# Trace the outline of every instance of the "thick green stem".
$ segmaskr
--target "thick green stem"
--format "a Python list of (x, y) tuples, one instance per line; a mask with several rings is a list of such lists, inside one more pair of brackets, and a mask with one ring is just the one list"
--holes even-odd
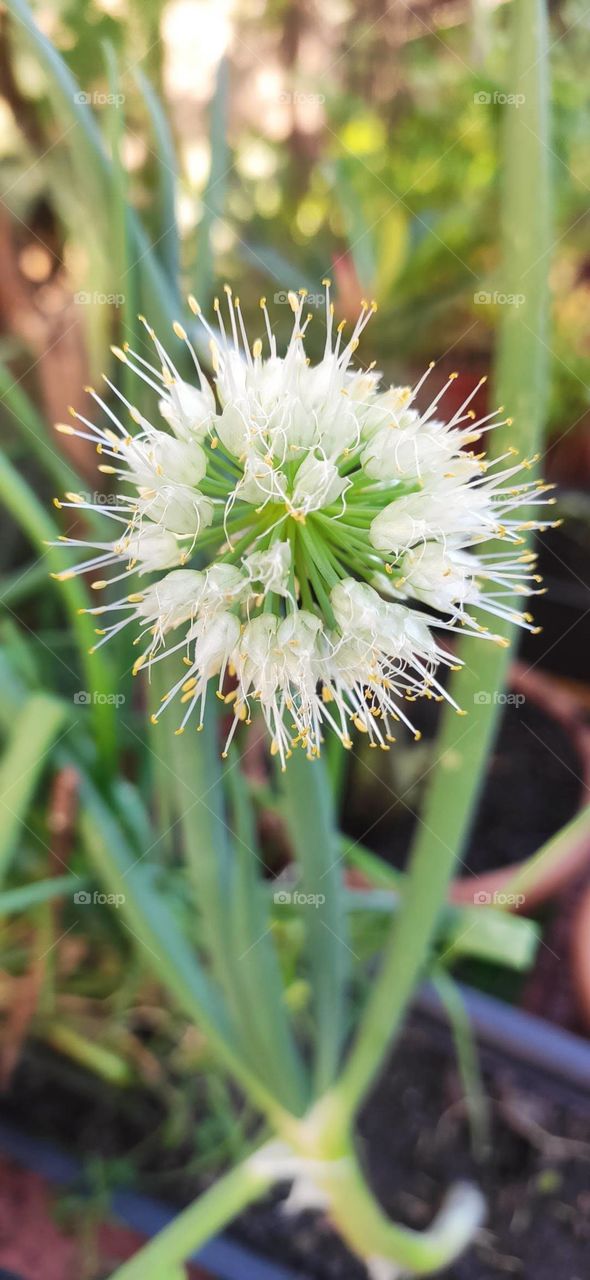
[[(196, 1201), (180, 1214), (151, 1241), (113, 1274), (111, 1280), (161, 1280), (174, 1266), (182, 1263), (270, 1186), (273, 1175), (265, 1170), (263, 1161), (255, 1156), (248, 1159), (218, 1181)], [(264, 1148), (260, 1149), (257, 1157), (263, 1157)]]
[(128, 1262), (118, 1269), (111, 1280), (158, 1280), (167, 1275), (276, 1181), (293, 1181), (309, 1192), (319, 1207), (324, 1207), (348, 1244), (359, 1257), (388, 1263), (388, 1273), (393, 1280), (402, 1274), (426, 1275), (447, 1265), (467, 1246), (483, 1219), (484, 1203), (478, 1191), (469, 1185), (459, 1184), (453, 1188), (428, 1229), (422, 1232), (400, 1226), (388, 1218), (372, 1195), (354, 1151), (348, 1142), (337, 1160), (326, 1158), (312, 1147), (308, 1155), (303, 1149), (305, 1136), (304, 1127), (294, 1130), (295, 1143), (270, 1142), (216, 1184)]
[[(498, 702), (493, 693), (503, 685), (510, 650), (470, 639), (460, 649), (464, 666), (452, 683), (453, 697), (469, 712), (470, 720), (458, 719), (450, 707), (446, 709), (437, 746), (439, 759), (412, 854), (403, 910), (395, 918), (380, 970), (337, 1090), (336, 1115), (353, 1115), (370, 1085), (400, 1025), (410, 997), (425, 967), (449, 881), (467, 836), (495, 726)], [(496, 378), (501, 401), (509, 405), (517, 421), (494, 433), (494, 448), (498, 453), (515, 444), (526, 455), (534, 451), (541, 436), (546, 396), (547, 352), (545, 340), (549, 231), (547, 28), (544, 0), (520, 0), (512, 5), (510, 91), (522, 99), (519, 108), (506, 104), (503, 209), (504, 278), (506, 295), (523, 296), (520, 305), (503, 307)], [(513, 628), (505, 623), (498, 630), (510, 644)]]
[(448, 1194), (440, 1210), (427, 1230), (417, 1231), (397, 1225), (386, 1216), (366, 1183), (362, 1170), (354, 1154), (350, 1154), (343, 1159), (326, 1163), (318, 1169), (317, 1182), (320, 1189), (325, 1191), (330, 1217), (350, 1247), (362, 1258), (390, 1262), (388, 1273), (392, 1280), (403, 1274), (428, 1275), (448, 1265), (467, 1247), (484, 1218), (485, 1207), (483, 1198), (476, 1188), (468, 1184), (457, 1184)]
[[(548, 280), (550, 239), (547, 29), (544, 0), (515, 0), (511, 7), (511, 61), (506, 79), (510, 92), (521, 99), (520, 106), (505, 104), (502, 203), (503, 259), (501, 286), (506, 296), (518, 301), (502, 306), (495, 374), (494, 402), (504, 405), (514, 420), (490, 435), (490, 453), (498, 455), (515, 446), (524, 459), (534, 454), (541, 443), (546, 414), (548, 366)], [(416, 858), (424, 854), (434, 860), (460, 858), (467, 839), (489, 753), (493, 743), (501, 704), (495, 695), (505, 684), (515, 632), (514, 626), (501, 620), (494, 630), (508, 642), (504, 648), (465, 637), (458, 653), (464, 665), (452, 681), (451, 691), (457, 703), (469, 713), (468, 723), (458, 722), (450, 706), (444, 714), (437, 746), (441, 762), (432, 779), (415, 848)]]

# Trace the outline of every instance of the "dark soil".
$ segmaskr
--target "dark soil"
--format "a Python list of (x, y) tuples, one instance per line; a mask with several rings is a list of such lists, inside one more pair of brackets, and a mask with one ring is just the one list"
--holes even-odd
[[(590, 1258), (590, 1098), (484, 1050), (486, 1086), (491, 1099), (492, 1121), (491, 1155), (480, 1165), (472, 1157), (463, 1097), (446, 1029), (421, 1015), (413, 1017), (401, 1045), (360, 1120), (360, 1144), (368, 1174), (380, 1199), (390, 1215), (418, 1229), (426, 1226), (450, 1184), (456, 1178), (472, 1177), (483, 1187), (489, 1206), (489, 1219), (469, 1254), (444, 1274), (447, 1280), (493, 1280), (510, 1275), (528, 1280), (588, 1280)], [(140, 1099), (133, 1116), (116, 1093), (75, 1090), (71, 1076), (64, 1084), (48, 1075), (49, 1057), (36, 1060), (29, 1054), (16, 1076), (11, 1097), (0, 1109), (5, 1116), (8, 1103), (13, 1119), (34, 1133), (88, 1158), (90, 1153), (123, 1162), (139, 1139)], [(280, 1195), (248, 1211), (231, 1229), (242, 1241), (293, 1269), (299, 1280), (367, 1280), (363, 1266), (351, 1257), (323, 1219), (310, 1213), (288, 1221), (280, 1213)], [(162, 1151), (145, 1169), (152, 1194), (154, 1167), (180, 1170), (166, 1186), (166, 1195), (184, 1204), (203, 1188), (182, 1174), (182, 1151)], [(31, 1273), (26, 1280), (45, 1280), (45, 1275)], [(149, 1106), (142, 1117), (144, 1126), (150, 1114)]]
[[(576, 747), (565, 727), (528, 699), (521, 706), (510, 700), (503, 709), (497, 741), (489, 763), (486, 780), (462, 870), (479, 874), (529, 857), (573, 816), (580, 804), (582, 788), (582, 765)], [(420, 773), (425, 776), (413, 785), (404, 778), (375, 772), (378, 765), (385, 769), (393, 753), (371, 752), (367, 762), (361, 754), (353, 763), (357, 783), (349, 789), (344, 823), (347, 833), (372, 845), (392, 866), (404, 867), (429, 771), (429, 746), (421, 743), (418, 748), (412, 743), (412, 751), (423, 749), (424, 757)], [(438, 705), (418, 702), (412, 709), (413, 716), (427, 743), (435, 733)], [(362, 799), (362, 813), (354, 809), (355, 794)]]
[(588, 652), (590, 645), (590, 595), (588, 529), (585, 521), (568, 517), (564, 527), (548, 531), (539, 540), (539, 569), (548, 592), (535, 600), (535, 621), (543, 628), (540, 635), (523, 635), (520, 654), (527, 663), (542, 665), (543, 669), (580, 681), (588, 681)]

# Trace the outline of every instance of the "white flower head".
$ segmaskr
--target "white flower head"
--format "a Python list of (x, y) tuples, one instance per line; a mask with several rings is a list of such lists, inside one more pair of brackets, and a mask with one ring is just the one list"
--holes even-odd
[[(114, 568), (113, 582), (137, 575), (139, 589), (92, 610), (102, 621), (112, 612), (114, 623), (98, 630), (100, 645), (131, 622), (138, 628), (136, 671), (173, 654), (181, 668), (155, 719), (174, 701), (184, 707), (179, 733), (193, 720), (200, 727), (211, 680), (233, 716), (227, 747), (238, 725), (261, 709), (283, 767), (295, 745), (316, 757), (327, 729), (351, 746), (351, 725), (368, 736), (371, 745), (387, 749), (399, 722), (413, 728), (405, 705), (419, 696), (448, 697), (438, 675), (455, 660), (434, 633), (467, 626), (471, 634), (490, 634), (471, 612), (477, 609), (531, 628), (531, 616), (516, 609), (514, 594), (528, 594), (536, 581), (531, 554), (521, 549), (523, 531), (541, 524), (513, 513), (547, 501), (545, 486), (534, 479), (514, 480), (531, 462), (516, 463), (509, 453), (490, 464), (469, 448), (499, 422), (494, 413), (477, 420), (470, 406), (477, 387), (445, 423), (440, 416), (441, 389), (426, 409), (420, 407), (423, 383), (380, 391), (380, 374), (354, 364), (360, 336), (375, 307), (366, 303), (348, 337), (345, 323), (336, 324), (327, 280), (324, 357), (313, 366), (304, 352), (308, 325), (304, 290), (289, 295), (294, 325), (284, 353), (280, 354), (264, 300), (260, 300), (265, 337), (249, 342), (238, 301), (226, 285), (226, 311), (216, 299), (213, 327), (191, 297), (190, 308), (210, 339), (214, 385), (206, 379), (185, 327), (175, 323), (174, 332), (193, 360), (196, 375), (190, 381), (146, 324), (156, 352), (153, 364), (127, 347), (112, 350), (155, 394), (156, 426), (108, 381), (125, 421), (94, 392), (90, 393), (107, 418), (103, 427), (76, 413), (77, 425), (58, 428), (95, 442), (103, 472), (122, 488), (104, 505), (69, 493), (59, 507), (96, 508), (116, 523), (116, 537), (101, 544), (62, 538), (60, 544), (89, 547), (90, 557), (62, 575)], [(485, 553), (484, 542), (506, 539), (509, 551)], [(99, 592), (109, 585), (102, 576), (91, 584)]]

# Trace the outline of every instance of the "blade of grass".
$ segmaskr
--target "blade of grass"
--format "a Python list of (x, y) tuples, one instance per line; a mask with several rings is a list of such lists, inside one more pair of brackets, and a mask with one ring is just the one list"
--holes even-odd
[(0, 824), (0, 882), (4, 879), (12, 856), (16, 848), (20, 832), (41, 775), (47, 765), (50, 750), (71, 711), (64, 702), (45, 694), (33, 694), (20, 712), (5, 748), (0, 765), (0, 810), (3, 818)]
[(258, 840), (252, 805), (237, 756), (233, 754), (224, 778), (231, 802), (234, 833), (231, 896), (229, 904), (230, 933), (235, 960), (235, 976), (245, 1017), (255, 1031), (259, 1048), (258, 1059), (266, 1075), (272, 1079), (276, 1093), (293, 1112), (302, 1114), (307, 1100), (307, 1083), (283, 999), (283, 987), (275, 949), (271, 936), (271, 924), (263, 876), (263, 861), (258, 851)]
[(229, 157), (228, 136), (229, 89), (229, 62), (224, 56), (219, 63), (214, 94), (211, 102), (209, 127), (210, 165), (209, 177), (202, 198), (203, 212), (197, 234), (197, 249), (194, 275), (196, 292), (204, 308), (210, 303), (212, 294), (214, 253), (211, 235), (215, 222), (222, 217), (225, 202), (226, 184)]
[(47, 585), (47, 573), (44, 566), (35, 561), (23, 568), (19, 567), (0, 581), (0, 608), (3, 604), (13, 608), (22, 600), (27, 598), (34, 592)]
[(153, 868), (145, 866), (130, 846), (108, 803), (103, 800), (86, 775), (82, 775), (80, 784), (81, 828), (86, 847), (100, 878), (104, 880), (109, 892), (122, 895), (118, 915), (141, 950), (140, 954), (186, 1014), (202, 1028), (221, 1060), (258, 1106), (269, 1116), (283, 1118), (282, 1109), (244, 1058), (232, 1027), (222, 995), (207, 975), (179, 930), (177, 919), (170, 911), (153, 878)]
[[(271, 1083), (285, 1105), (291, 1105), (301, 1096), (298, 1090), (293, 1098), (293, 1061), (284, 1080), (275, 1067), (280, 1054), (268, 1045), (270, 1057), (260, 1058), (259, 1030), (262, 1009), (253, 1009), (246, 1004), (244, 984), (245, 971), (242, 941), (227, 927), (234, 877), (234, 859), (238, 856), (232, 842), (224, 801), (223, 781), (218, 734), (218, 719), (215, 705), (211, 701), (206, 710), (203, 732), (173, 737), (171, 753), (179, 826), (182, 833), (183, 851), (194, 892), (195, 905), (201, 916), (207, 950), (218, 981), (222, 987), (236, 1033), (253, 1070), (257, 1070), (264, 1081)], [(258, 992), (258, 1001), (265, 999), (264, 988)]]
[[(175, 781), (173, 771), (157, 749), (149, 752), (149, 779), (148, 783), (150, 799), (155, 804), (156, 818), (160, 835), (159, 844), (164, 857), (172, 855), (176, 834)], [(157, 711), (170, 686), (170, 682), (166, 675), (166, 662), (153, 663), (148, 680), (145, 684), (148, 714), (152, 715)]]
[(339, 835), (336, 828), (329, 782), (322, 758), (310, 762), (302, 750), (295, 750), (281, 779), (285, 815), (290, 839), (302, 875), (298, 888), (303, 896), (301, 909), (307, 940), (306, 951), (313, 992), (315, 1027), (315, 1052), (314, 1087), (320, 1095), (331, 1085), (338, 1067), (346, 1020), (346, 987), (349, 951), (346, 918), (342, 887), (342, 859)]
[(141, 68), (137, 67), (133, 72), (148, 112), (154, 136), (157, 170), (157, 185), (155, 207), (156, 239), (154, 249), (172, 289), (177, 289), (180, 273), (180, 240), (176, 218), (177, 161), (172, 136), (160, 99)]
[(431, 979), (445, 1009), (451, 1026), (458, 1064), (463, 1086), (470, 1124), (472, 1148), (475, 1159), (483, 1160), (489, 1148), (491, 1127), (490, 1108), (482, 1077), (475, 1038), (465, 1006), (458, 986), (443, 969), (437, 968), (432, 972)]
[[(72, 631), (78, 643), (82, 673), (86, 683), (86, 691), (92, 695), (92, 714), (103, 761), (112, 768), (116, 759), (116, 733), (114, 695), (115, 689), (114, 678), (101, 651), (95, 652), (90, 651), (96, 640), (93, 621), (83, 610), (88, 606), (88, 600), (83, 583), (78, 577), (56, 579), (64, 601)], [(52, 518), (25, 481), (7, 459), (0, 454), (0, 500), (27, 535), (47, 564), (47, 568), (59, 573), (63, 568), (63, 560), (57, 549), (46, 545), (59, 537), (59, 530)]]
[(53, 877), (37, 881), (0, 892), (0, 918), (14, 913), (23, 913), (35, 906), (62, 897), (71, 896), (74, 892), (85, 888), (87, 882), (85, 878), (73, 874)]
[[(112, 178), (110, 196), (111, 256), (113, 293), (121, 291), (122, 303), (117, 315), (123, 340), (133, 342), (137, 335), (138, 285), (137, 275), (138, 267), (133, 250), (129, 215), (130, 209), (127, 197), (127, 176), (121, 157), (125, 122), (117, 58), (114, 48), (108, 41), (103, 47), (112, 102), (109, 109), (108, 124)], [(131, 403), (135, 402), (138, 381), (128, 365), (120, 364), (117, 371), (123, 393)]]
[(535, 886), (539, 879), (545, 880), (553, 871), (557, 872), (561, 864), (573, 860), (580, 845), (587, 849), (590, 844), (590, 806), (586, 805), (581, 811), (534, 854), (520, 865), (519, 869), (503, 888), (503, 892), (507, 900), (517, 895), (526, 895)]
[(117, 1088), (130, 1087), (137, 1079), (136, 1073), (128, 1062), (106, 1046), (97, 1043), (64, 1022), (52, 1019), (45, 1022), (41, 1018), (35, 1029), (35, 1034), (41, 1038), (56, 1051)]
[(75, 490), (80, 486), (80, 476), (60, 451), (52, 446), (47, 424), (39, 413), (26, 393), (6, 367), (0, 362), (0, 398), (7, 409), (10, 417), (29, 450), (33, 453), (61, 492), (67, 488)]

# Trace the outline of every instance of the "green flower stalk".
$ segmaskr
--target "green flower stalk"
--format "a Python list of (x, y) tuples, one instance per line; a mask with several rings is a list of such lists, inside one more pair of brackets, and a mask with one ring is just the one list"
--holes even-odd
[[(350, 748), (352, 729), (367, 735), (372, 746), (388, 750), (400, 723), (416, 734), (407, 704), (424, 695), (450, 700), (438, 672), (456, 663), (443, 639), (456, 629), (503, 644), (503, 640), (475, 619), (474, 608), (532, 629), (531, 616), (515, 607), (513, 596), (534, 590), (533, 554), (522, 550), (523, 531), (544, 525), (518, 515), (519, 507), (550, 504), (546, 485), (525, 476), (532, 460), (516, 460), (509, 449), (491, 462), (472, 450), (485, 432), (509, 422), (493, 412), (477, 420), (470, 406), (477, 389), (470, 392), (446, 424), (438, 412), (455, 374), (423, 410), (417, 400), (429, 372), (413, 387), (380, 388), (380, 374), (354, 365), (359, 338), (376, 306), (365, 304), (347, 340), (344, 321), (335, 326), (329, 281), (325, 281), (325, 347), (322, 361), (312, 366), (305, 355), (306, 293), (289, 294), (294, 326), (284, 355), (279, 355), (265, 301), (261, 300), (267, 340), (248, 341), (238, 301), (226, 285), (227, 308), (215, 300), (216, 330), (211, 329), (194, 297), (189, 304), (209, 336), (216, 395), (207, 381), (186, 330), (176, 322), (175, 337), (188, 346), (195, 365), (195, 382), (182, 381), (171, 357), (146, 323), (155, 351), (155, 364), (127, 347), (114, 352), (154, 393), (154, 423), (109, 382), (122, 407), (123, 421), (94, 390), (91, 394), (108, 419), (102, 428), (76, 413), (78, 426), (58, 425), (96, 443), (103, 471), (123, 486), (107, 505), (87, 503), (75, 493), (59, 504), (104, 510), (119, 528), (113, 541), (85, 543), (93, 555), (62, 575), (114, 567), (114, 581), (158, 575), (117, 602), (90, 610), (102, 622), (97, 647), (130, 623), (139, 627), (137, 671), (175, 652), (180, 672), (153, 718), (155, 722), (174, 700), (184, 705), (179, 734), (193, 721), (201, 728), (210, 682), (234, 713), (225, 753), (239, 724), (260, 706), (282, 768), (297, 745), (314, 759), (328, 730)], [(487, 541), (505, 540), (507, 552), (485, 552)], [(98, 592), (107, 584), (102, 577), (92, 584)]]

